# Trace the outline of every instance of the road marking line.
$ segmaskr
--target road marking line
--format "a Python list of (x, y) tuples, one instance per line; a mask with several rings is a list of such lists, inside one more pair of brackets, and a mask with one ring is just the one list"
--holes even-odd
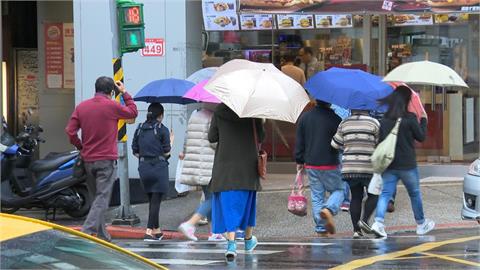
[[(391, 259), (394, 260), (402, 260), (417, 259), (428, 258), (432, 258), (432, 256), (409, 256), (407, 257), (402, 257)], [(448, 254), (444, 256), (453, 257), (461, 257), (476, 256), (480, 255), (480, 253), (468, 253), (464, 254)], [(423, 254), (427, 254), (425, 253), (420, 253)], [(436, 254), (439, 255), (443, 255), (441, 254)]]
[(149, 259), (149, 260), (159, 264), (170, 265), (189, 265), (202, 266), (217, 263), (224, 263), (224, 261), (222, 260), (195, 260), (175, 259)]
[(459, 259), (453, 257), (437, 254), (426, 252), (422, 252), (418, 254), (420, 254), (438, 258), (441, 259), (459, 263), (473, 266), (480, 267), (480, 263), (473, 262), (465, 260)]
[(455, 239), (448, 240), (439, 242), (432, 242), (426, 243), (416, 246), (400, 251), (385, 254), (352, 261), (348, 263), (337, 266), (331, 269), (339, 270), (342, 269), (355, 269), (366, 266), (374, 264), (377, 262), (389, 260), (408, 255), (423, 252), (446, 245), (451, 244), (466, 242), (476, 240), (480, 240), (480, 236), (476, 236), (474, 237), (470, 237)]
[[(181, 245), (185, 246), (196, 245), (222, 245), (222, 246), (226, 245), (226, 242), (219, 242), (200, 240), (202, 241), (173, 241), (168, 240), (155, 243), (149, 243), (148, 246), (152, 246), (157, 245), (159, 246), (164, 245)], [(259, 242), (257, 246), (328, 246), (336, 244), (334, 243), (316, 243), (294, 242)], [(238, 246), (244, 245), (244, 241), (236, 241)], [(122, 244), (128, 243), (132, 244), (136, 244), (140, 242), (122, 242)], [(350, 239), (337, 239), (340, 240), (352, 240)], [(332, 240), (337, 240), (336, 238)], [(369, 239), (364, 239), (367, 240)], [(376, 239), (371, 239), (374, 240)]]
[[(225, 253), (225, 249), (202, 249), (182, 248), (126, 248), (130, 251), (135, 252), (147, 252), (170, 253), (194, 253), (199, 254), (197, 253), (223, 254)], [(247, 254), (262, 255), (267, 255), (284, 252), (285, 251), (277, 250), (255, 250), (252, 252), (247, 252), (249, 253)], [(239, 254), (245, 254), (248, 253), (242, 250), (237, 250), (238, 255)]]

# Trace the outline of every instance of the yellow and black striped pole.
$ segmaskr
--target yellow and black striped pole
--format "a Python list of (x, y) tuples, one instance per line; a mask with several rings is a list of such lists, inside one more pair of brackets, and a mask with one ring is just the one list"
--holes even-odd
[[(124, 77), (122, 65), (122, 58), (113, 58), (112, 60), (114, 75), (114, 82), (119, 81), (124, 82)], [(131, 119), (127, 120), (121, 119), (118, 122), (118, 141), (122, 142), (126, 142), (127, 140), (127, 129), (126, 125), (127, 123), (131, 123), (132, 121)], [(123, 98), (120, 92), (117, 91), (115, 94), (115, 98), (118, 103), (124, 104)], [(134, 123), (134, 118), (133, 121)]]

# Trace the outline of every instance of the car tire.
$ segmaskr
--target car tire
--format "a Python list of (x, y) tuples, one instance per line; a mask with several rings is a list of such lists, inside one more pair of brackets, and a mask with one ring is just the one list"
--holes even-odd
[(74, 186), (73, 190), (80, 196), (81, 200), (81, 206), (77, 209), (65, 209), (65, 213), (71, 217), (76, 218), (80, 218), (85, 217), (88, 213), (90, 209), (92, 200), (89, 193), (87, 188), (84, 185)]

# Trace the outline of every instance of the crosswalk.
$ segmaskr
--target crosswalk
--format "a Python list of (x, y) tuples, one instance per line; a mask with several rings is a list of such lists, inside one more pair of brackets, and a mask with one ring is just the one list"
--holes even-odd
[[(225, 266), (224, 254), (226, 246), (226, 242), (216, 242), (200, 241), (196, 242), (188, 241), (183, 242), (166, 240), (158, 242), (145, 242), (141, 241), (121, 242), (117, 244), (152, 261), (168, 267), (171, 269), (185, 269), (193, 267), (196, 269), (221, 269)], [(252, 261), (267, 260), (271, 257), (281, 257), (285, 252), (293, 247), (301, 248), (308, 247), (320, 247), (332, 245), (331, 243), (305, 243), (283, 242), (261, 242), (253, 252), (246, 253), (243, 249), (243, 242), (238, 240), (238, 260), (247, 259)]]

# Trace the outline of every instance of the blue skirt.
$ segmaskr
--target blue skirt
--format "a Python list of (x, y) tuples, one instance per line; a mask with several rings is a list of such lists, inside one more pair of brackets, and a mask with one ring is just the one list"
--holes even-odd
[(256, 191), (250, 191), (237, 190), (233, 191), (215, 192), (212, 197), (212, 232), (219, 234), (227, 232), (234, 232), (239, 229), (244, 230), (248, 227), (255, 227), (256, 223)]

